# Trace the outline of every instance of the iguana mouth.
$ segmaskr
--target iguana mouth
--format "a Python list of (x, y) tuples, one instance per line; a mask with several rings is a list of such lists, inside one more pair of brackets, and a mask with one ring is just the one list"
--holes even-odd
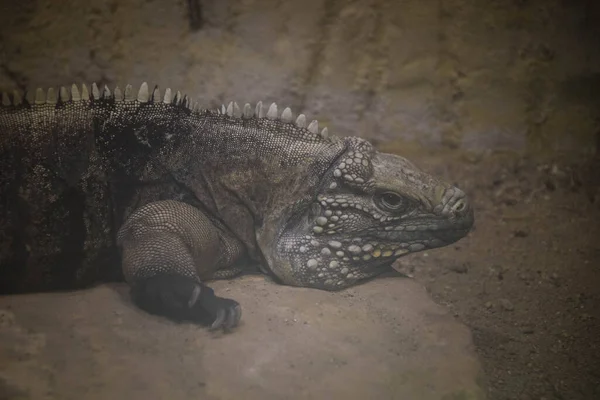
[(465, 236), (469, 232), (472, 227), (472, 221), (462, 221), (459, 223), (450, 223), (446, 221), (433, 221), (414, 223), (407, 222), (401, 225), (389, 225), (378, 230), (362, 233), (365, 235), (371, 235), (383, 242), (400, 243), (420, 243), (424, 244), (426, 248), (432, 248), (439, 247), (453, 243)]
[[(445, 246), (458, 240), (466, 235), (473, 225), (473, 213), (467, 204), (463, 212), (456, 214), (429, 214), (423, 213), (403, 219), (386, 219), (363, 207), (357, 209), (355, 204), (344, 207), (343, 197), (337, 196), (332, 203), (327, 197), (320, 196), (314, 204), (306, 209), (302, 217), (287, 225), (279, 240), (277, 248), (279, 258), (286, 260), (278, 265), (274, 269), (287, 269), (285, 275), (289, 284), (319, 288), (329, 290), (338, 290), (352, 285), (361, 280), (372, 277), (386, 271), (395, 260), (405, 255), (423, 250)], [(361, 229), (357, 227), (358, 222), (368, 225)]]

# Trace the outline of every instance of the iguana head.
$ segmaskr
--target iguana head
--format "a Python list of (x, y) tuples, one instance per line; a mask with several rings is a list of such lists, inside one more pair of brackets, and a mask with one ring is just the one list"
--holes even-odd
[(318, 189), (310, 205), (298, 211), (283, 224), (276, 239), (276, 245), (268, 258), (271, 271), (286, 284), (333, 290), (350, 286), (363, 279), (371, 277), (387, 270), (397, 258), (411, 253), (448, 245), (462, 238), (468, 233), (474, 222), (473, 212), (464, 192), (420, 170), (405, 158), (375, 151), (368, 142), (357, 138), (347, 138), (344, 150), (323, 176)]

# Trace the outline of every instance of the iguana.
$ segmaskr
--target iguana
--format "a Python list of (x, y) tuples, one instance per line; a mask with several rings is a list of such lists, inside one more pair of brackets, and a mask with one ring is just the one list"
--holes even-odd
[(336, 138), (300, 113), (295, 120), (289, 107), (280, 113), (276, 104), (239, 107), (233, 102), (216, 110), (201, 109), (187, 97), (167, 89), (162, 97), (157, 86), (151, 92), (145, 82), (136, 93), (129, 84), (124, 90), (73, 85), (70, 89), (38, 89), (32, 97), (3, 93), (0, 111), (0, 194), (2, 199), (0, 265), (0, 293), (63, 290), (86, 287), (102, 279), (114, 278), (119, 270), (130, 286), (132, 300), (144, 310), (176, 319), (203, 321), (213, 329), (229, 330), (238, 324), (242, 310), (236, 301), (215, 296), (205, 282), (211, 279), (233, 277), (251, 263), (283, 284), (331, 290), (343, 289), (388, 270), (393, 261), (404, 255), (453, 243), (466, 235), (475, 219), (464, 192), (420, 170), (405, 158), (376, 151), (369, 142), (357, 137)]

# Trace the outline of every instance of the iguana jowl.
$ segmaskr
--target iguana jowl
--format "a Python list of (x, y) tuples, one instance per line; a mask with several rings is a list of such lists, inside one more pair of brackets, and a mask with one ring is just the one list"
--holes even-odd
[(106, 277), (121, 265), (125, 280), (131, 285), (133, 301), (148, 311), (178, 318), (209, 321), (213, 328), (236, 326), (241, 312), (237, 302), (217, 297), (203, 282), (210, 279), (233, 276), (251, 261), (284, 284), (332, 290), (341, 289), (387, 270), (396, 258), (412, 252), (448, 245), (465, 236), (473, 224), (473, 212), (462, 191), (423, 172), (403, 157), (377, 152), (367, 141), (354, 137), (329, 137), (326, 128), (319, 132), (316, 120), (306, 126), (306, 117), (300, 114), (294, 122), (289, 107), (280, 114), (276, 105), (239, 108), (234, 102), (216, 111), (199, 109), (189, 99), (167, 89), (163, 97), (156, 87), (151, 94), (145, 82), (136, 94), (131, 88), (99, 91), (94, 83), (90, 94), (87, 87), (39, 91), (31, 102), (4, 93), (0, 110), (0, 194), (2, 198), (0, 288), (2, 293), (80, 288)]

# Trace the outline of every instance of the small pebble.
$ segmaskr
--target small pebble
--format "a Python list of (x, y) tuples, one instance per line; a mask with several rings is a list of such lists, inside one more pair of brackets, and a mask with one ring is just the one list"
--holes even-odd
[(452, 265), (448, 268), (452, 271), (460, 274), (464, 274), (468, 272), (469, 268), (469, 265), (466, 263), (461, 263), (463, 264)]
[(529, 233), (523, 230), (517, 230), (514, 232), (514, 236), (518, 238), (523, 238), (529, 236)]
[(507, 311), (511, 311), (514, 310), (514, 305), (507, 299), (500, 299), (499, 302), (502, 308)]

